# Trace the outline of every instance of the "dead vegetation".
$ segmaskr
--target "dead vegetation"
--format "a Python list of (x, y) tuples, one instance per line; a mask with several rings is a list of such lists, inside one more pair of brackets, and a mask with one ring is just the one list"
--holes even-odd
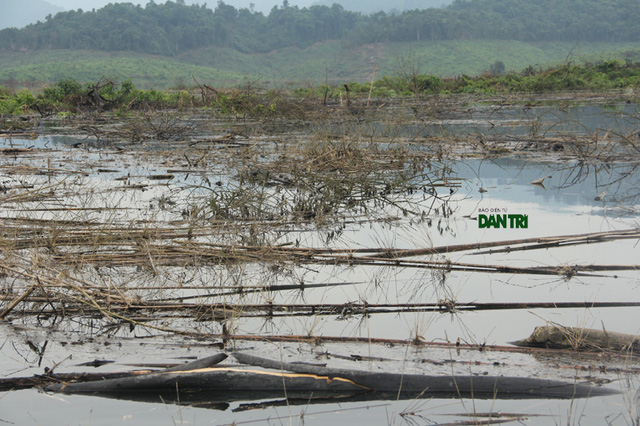
[[(122, 117), (78, 117), (76, 121), (50, 120), (49, 130), (78, 137), (68, 152), (51, 147), (7, 147), (1, 154), (0, 170), (6, 178), (0, 198), (3, 213), (0, 228), (1, 317), (15, 321), (28, 317), (85, 326), (93, 333), (125, 334), (134, 329), (227, 340), (233, 337), (243, 319), (325, 315), (340, 318), (390, 313), (429, 312), (456, 314), (468, 310), (491, 309), (481, 302), (436, 299), (425, 302), (374, 303), (362, 298), (340, 302), (294, 302), (307, 291), (341, 286), (358, 287), (351, 282), (305, 281), (305, 271), (330, 271), (336, 276), (358, 268), (362, 271), (439, 271), (443, 277), (458, 273), (556, 277), (562, 280), (605, 276), (614, 271), (636, 272), (639, 264), (605, 264), (589, 261), (576, 264), (521, 265), (463, 261), (461, 257), (537, 251), (640, 239), (639, 229), (434, 246), (425, 241), (411, 248), (348, 241), (344, 235), (363, 227), (423, 227), (433, 233), (451, 233), (447, 223), (461, 216), (453, 200), (463, 184), (450, 167), (454, 160), (478, 157), (493, 159), (502, 156), (570, 158), (576, 171), (570, 179), (574, 184), (587, 174), (586, 169), (622, 162), (639, 147), (632, 132), (600, 134), (540, 131), (543, 121), (526, 123), (535, 128), (523, 138), (508, 134), (431, 134), (437, 120), (426, 113), (437, 105), (393, 105), (392, 118), (384, 123), (368, 121), (382, 113), (378, 104), (356, 115), (353, 104), (347, 109), (323, 110), (323, 122), (319, 124), (310, 100), (302, 106), (273, 93), (265, 99), (249, 92), (228, 95), (203, 87), (202, 99), (219, 107), (216, 114), (148, 111)], [(553, 305), (514, 303), (492, 309), (546, 308)], [(299, 132), (291, 132), (283, 117), (299, 120)], [(580, 302), (567, 302), (565, 309), (597, 305)], [(234, 118), (223, 120), (219, 114), (223, 110)], [(363, 286), (381, 286), (373, 278)], [(479, 119), (477, 126), (492, 126)]]

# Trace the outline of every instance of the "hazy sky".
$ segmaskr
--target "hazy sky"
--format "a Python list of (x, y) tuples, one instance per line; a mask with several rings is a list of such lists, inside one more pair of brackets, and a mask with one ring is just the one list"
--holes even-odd
[[(117, 0), (45, 0), (50, 3), (62, 7), (67, 10), (80, 8), (84, 10), (90, 10), (94, 8), (98, 9), (110, 3), (125, 2)], [(224, 2), (237, 8), (249, 8), (249, 4), (253, 2), (256, 11), (269, 12), (274, 5), (282, 6), (282, 0), (225, 0)], [(185, 0), (185, 4), (202, 4), (206, 3), (210, 8), (214, 9), (217, 4), (217, 0)], [(310, 6), (316, 0), (290, 0), (289, 4), (303, 7)], [(144, 5), (148, 3), (148, 0), (128, 0), (128, 2)], [(166, 1), (160, 0), (154, 0), (158, 3), (163, 3)]]

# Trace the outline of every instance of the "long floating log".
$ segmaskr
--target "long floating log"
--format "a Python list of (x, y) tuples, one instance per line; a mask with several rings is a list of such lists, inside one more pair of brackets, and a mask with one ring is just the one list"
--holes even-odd
[(306, 394), (317, 396), (353, 396), (371, 393), (367, 398), (386, 398), (390, 395), (406, 397), (427, 396), (448, 397), (501, 398), (551, 398), (566, 399), (617, 394), (617, 390), (576, 383), (570, 383), (552, 380), (516, 377), (462, 376), (436, 376), (372, 372), (355, 370), (333, 369), (305, 364), (283, 363), (236, 352), (235, 357), (242, 362), (280, 371), (272, 371), (232, 368), (204, 368), (188, 371), (168, 371), (89, 382), (54, 384), (47, 386), (45, 390), (65, 393), (116, 394), (164, 394), (178, 391), (187, 393), (204, 391), (235, 392), (263, 392), (281, 395), (295, 394), (299, 396)]

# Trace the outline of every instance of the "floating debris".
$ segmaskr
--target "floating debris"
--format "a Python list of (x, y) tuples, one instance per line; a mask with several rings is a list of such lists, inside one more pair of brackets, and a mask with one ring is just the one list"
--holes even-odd
[(548, 325), (546, 326), (536, 327), (533, 333), (526, 339), (514, 342), (517, 346), (525, 346), (561, 349), (588, 350), (612, 350), (633, 353), (637, 353), (640, 348), (640, 336), (611, 332), (606, 330), (590, 329), (575, 327), (566, 327), (558, 325)]
[(599, 201), (603, 200), (607, 193), (606, 191), (603, 191), (594, 198), (595, 201)]
[(551, 176), (547, 176), (531, 181), (530, 184), (540, 186), (544, 188), (544, 183), (545, 179), (549, 178), (549, 179), (553, 177)]

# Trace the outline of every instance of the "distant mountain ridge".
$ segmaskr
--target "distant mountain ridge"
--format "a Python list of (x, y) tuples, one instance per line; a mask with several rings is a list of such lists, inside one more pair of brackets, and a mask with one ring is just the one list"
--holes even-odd
[(441, 8), (451, 4), (453, 0), (398, 0), (391, 2), (387, 0), (319, 0), (312, 3), (315, 5), (321, 5), (330, 6), (334, 3), (338, 3), (346, 10), (367, 14), (376, 13), (382, 11), (387, 13), (392, 12), (396, 13), (408, 10), (435, 8)]
[(0, 14), (0, 29), (15, 27), (20, 28), (38, 21), (44, 21), (45, 17), (50, 14), (55, 14), (64, 10), (63, 8), (54, 5), (44, 0), (2, 0), (2, 11)]

